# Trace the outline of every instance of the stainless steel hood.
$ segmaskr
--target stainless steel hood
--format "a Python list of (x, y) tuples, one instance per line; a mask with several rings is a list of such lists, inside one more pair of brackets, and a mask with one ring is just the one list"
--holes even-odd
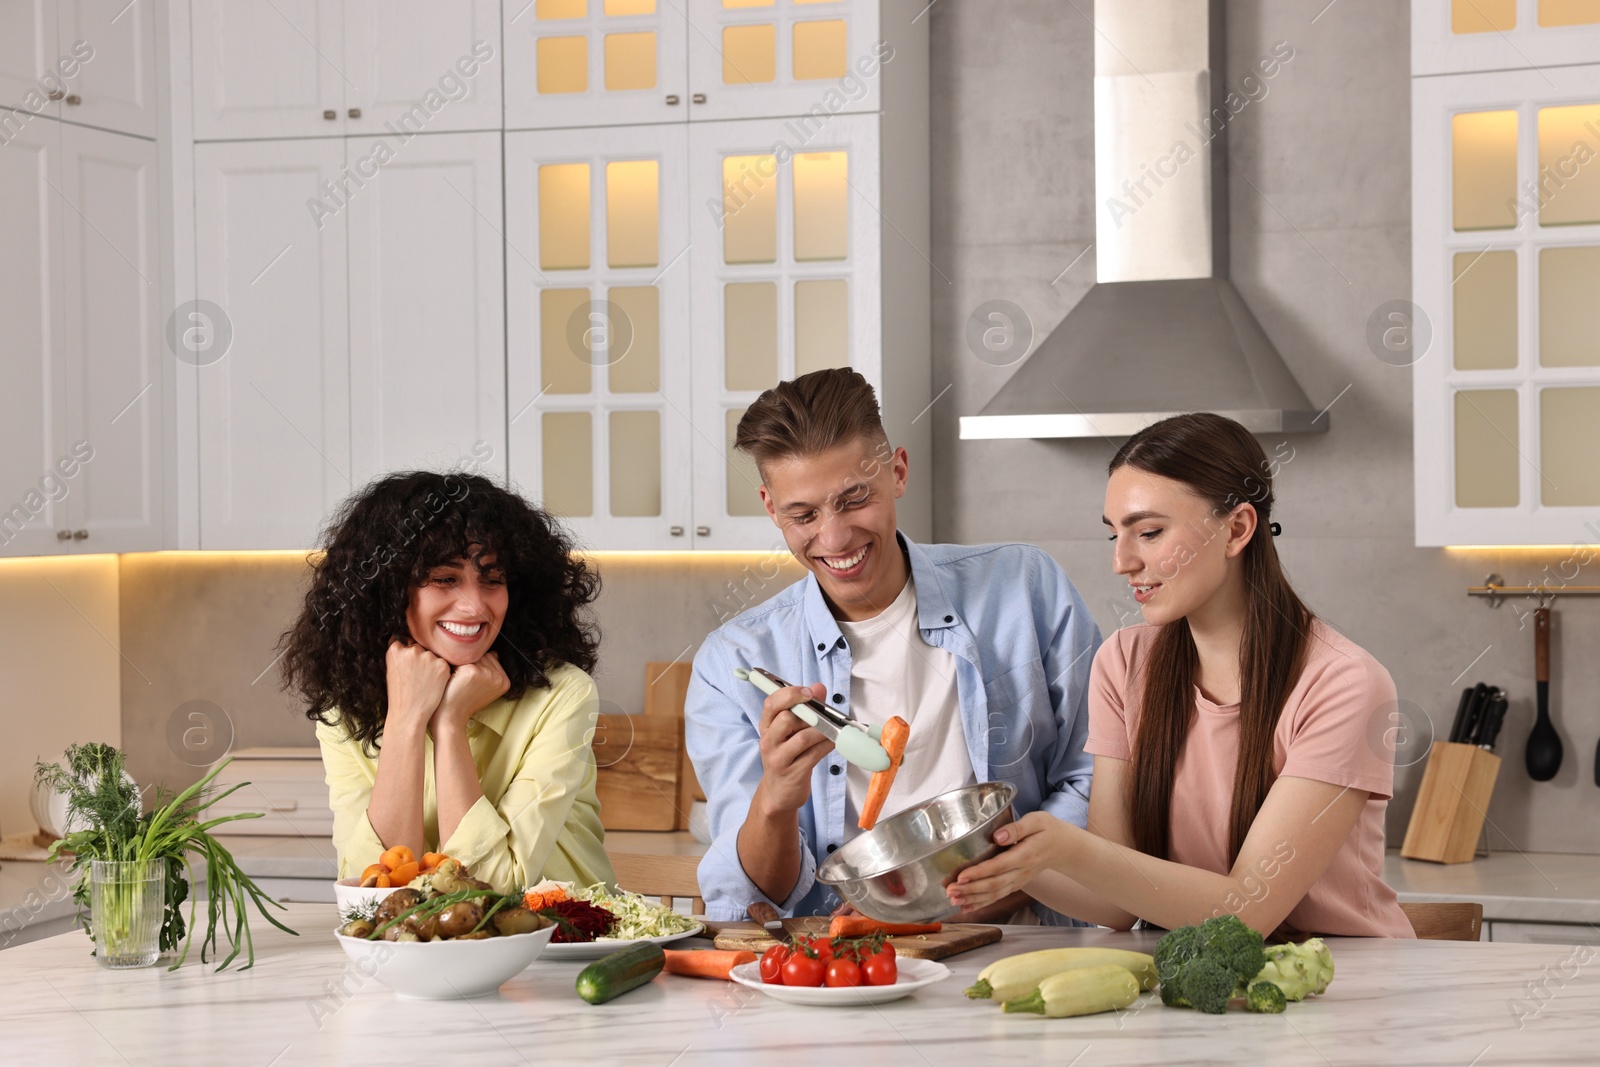
[(1228, 259), (1226, 129), (1233, 115), (1224, 102), (1223, 0), (1095, 0), (1095, 166), (1097, 282), (1052, 333), (1041, 342), (979, 415), (960, 418), (963, 439), (1125, 436), (1174, 413), (1203, 410), (1226, 414), (1258, 433), (1326, 431), (1329, 419), (1315, 409), (1226, 275)]

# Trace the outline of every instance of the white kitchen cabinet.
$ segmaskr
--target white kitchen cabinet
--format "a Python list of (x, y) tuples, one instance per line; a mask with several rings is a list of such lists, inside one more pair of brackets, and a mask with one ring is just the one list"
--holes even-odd
[(500, 134), (494, 132), (418, 136), (396, 149), (394, 158), (377, 169), (376, 159), (392, 138), (349, 138), (345, 143), (345, 165), (357, 176), (375, 167), (378, 173), (350, 197), (348, 211), (350, 360), (353, 479), (358, 486), (381, 472), (473, 462), (484, 473), (503, 476), (506, 469), (504, 295)]
[(506, 210), (510, 475), (515, 485), (574, 526), (588, 547), (622, 549), (691, 548), (691, 374), (688, 137), (683, 125), (659, 125), (506, 134)]
[(232, 332), (225, 352), (218, 333), (198, 360), (198, 399), (200, 548), (211, 549), (295, 548), (311, 545), (327, 514), (352, 490), (349, 379), (349, 323), (345, 217), (320, 217), (308, 208), (325, 196), (323, 183), (338, 179), (346, 158), (342, 139), (217, 142), (195, 146), (197, 295), (218, 309), (213, 322), (197, 322), (196, 327)]
[(738, 420), (758, 394), (784, 380), (825, 367), (852, 366), (883, 393), (881, 289), (882, 241), (879, 118), (866, 116), (835, 116), (798, 151), (789, 150), (784, 122), (771, 119), (694, 125), (690, 132), (693, 267), (694, 407), (694, 510), (697, 541), (720, 549), (766, 549), (780, 539), (759, 498), (759, 478), (753, 464), (731, 447)]
[[(59, 117), (61, 99), (65, 94), (64, 85), (59, 80), (57, 42), (58, 0), (10, 0), (0, 6), (0, 108), (22, 108), (32, 116)], [(0, 142), (10, 139), (20, 128), (14, 118), (7, 121), (0, 115)], [(48, 97), (53, 91), (57, 94), (53, 100)]]
[(194, 139), (198, 140), (335, 136), (344, 134), (344, 101), (350, 78), (344, 68), (344, 0), (191, 0)]
[(33, 119), (0, 154), (0, 196), (11, 206), (0, 223), (0, 310), (19, 358), (7, 361), (6, 409), (0, 436), (6, 497), (0, 517), (0, 555), (138, 551), (164, 546), (164, 427), (159, 408), (163, 387), (159, 285), (160, 231), (156, 216), (156, 148), (152, 141), (41, 119)]
[[(1393, 321), (1419, 338), (1413, 364), (1416, 539), (1417, 545), (1589, 544), (1600, 497), (1600, 341), (1595, 295), (1600, 292), (1600, 174), (1589, 161), (1600, 155), (1600, 64), (1414, 77), (1412, 85), (1413, 175), (1413, 295), (1418, 323)], [(1431, 344), (1422, 351), (1422, 328), (1431, 332)]]
[(1475, 71), (1542, 69), (1546, 67), (1591, 62), (1600, 54), (1600, 9), (1593, 4), (1566, 0), (1411, 0), (1412, 72), (1414, 76)]
[(151, 3), (122, 0), (60, 0), (58, 47), (61, 56), (76, 56), (85, 48), (92, 49), (92, 57), (80, 62), (75, 76), (66, 79), (68, 90), (60, 116), (70, 122), (151, 138), (157, 130), (155, 19)]
[(499, 3), (485, 0), (192, 0), (194, 125), (196, 140), (245, 139), (437, 132), (501, 128)]
[[(574, 526), (586, 544), (601, 548), (770, 549), (781, 541), (760, 500), (755, 467), (730, 447), (737, 421), (754, 399), (779, 381), (825, 367), (853, 366), (877, 388), (891, 440), (918, 455), (928, 455), (928, 334), (926, 38), (907, 9), (896, 24), (898, 57), (880, 76), (895, 85), (895, 112), (647, 125), (507, 134), (508, 356), (512, 480)], [(659, 159), (651, 251), (619, 270), (612, 248), (610, 169)], [(608, 348), (585, 343), (598, 329), (616, 344), (617, 322), (590, 305), (640, 287), (652, 294), (649, 367), (659, 369), (660, 389), (620, 394), (615, 383), (637, 367), (636, 352), (613, 364)], [(875, 5), (786, 3), (741, 13), (788, 26), (811, 9), (829, 17), (848, 16)], [(902, 502), (902, 523), (914, 536), (927, 537), (931, 517), (925, 492), (915, 491)], [(541, 5), (549, 15), (601, 17), (578, 2)]]
[(345, 0), (343, 44), (348, 81), (344, 84), (345, 132), (351, 135), (482, 130), (500, 130), (502, 123), (500, 33), (501, 4), (496, 0)]
[(17, 129), (0, 152), (0, 226), (0, 319), (6, 329), (5, 387), (0, 396), (0, 555), (37, 555), (57, 552), (57, 531), (69, 531), (65, 502), (53, 471), (64, 434), (56, 352), (61, 343), (63, 290), (60, 199), (57, 191), (61, 181), (61, 124), (37, 116)]
[(908, 21), (916, 12), (906, 5), (878, 0), (689, 0), (682, 4), (665, 0), (513, 0), (505, 5), (507, 130), (874, 112), (882, 107), (878, 72), (889, 49), (879, 37), (879, 7), (900, 10)]
[(687, 37), (691, 32), (677, 0), (509, 0), (503, 6), (505, 51), (506, 130), (685, 122), (691, 109), (687, 85)]
[(862, 0), (686, 0), (690, 25), (688, 66), (692, 121), (873, 112), (881, 109), (880, 71), (884, 58), (893, 54), (879, 33), (880, 10), (908, 20), (916, 13), (902, 4)]
[(94, 455), (68, 483), (65, 501), (74, 552), (151, 551), (165, 547), (165, 422), (161, 408), (169, 356), (163, 342), (164, 318), (159, 286), (163, 239), (158, 215), (157, 150), (154, 141), (66, 124), (62, 130), (61, 198), (72, 207), (61, 212), (64, 294), (58, 384), (64, 396), (59, 452), (70, 455), (84, 443)]

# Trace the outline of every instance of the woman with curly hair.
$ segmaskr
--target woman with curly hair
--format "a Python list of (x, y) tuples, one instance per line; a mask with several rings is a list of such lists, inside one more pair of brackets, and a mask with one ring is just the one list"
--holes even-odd
[(591, 672), (597, 659), (598, 635), (583, 611), (598, 593), (599, 577), (571, 554), (573, 546), (547, 515), (514, 493), (474, 474), (409, 472), (377, 480), (344, 504), (328, 527), (300, 617), (283, 638), (285, 687), (299, 693), (317, 727), (334, 816), (340, 878), (356, 875), (392, 846), (448, 853), (498, 890), (508, 892), (546, 877), (586, 884), (614, 881), (604, 848), (590, 738), (598, 703)]

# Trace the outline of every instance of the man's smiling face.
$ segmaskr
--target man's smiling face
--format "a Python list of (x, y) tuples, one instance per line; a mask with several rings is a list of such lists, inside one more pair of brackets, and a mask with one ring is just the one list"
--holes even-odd
[(908, 476), (908, 458), (904, 448), (891, 448), (882, 437), (862, 435), (816, 454), (784, 456), (764, 463), (761, 496), (794, 557), (814, 575), (838, 615), (849, 621), (874, 617), (890, 604), (905, 585), (907, 568), (896, 538), (896, 500), (904, 494)]

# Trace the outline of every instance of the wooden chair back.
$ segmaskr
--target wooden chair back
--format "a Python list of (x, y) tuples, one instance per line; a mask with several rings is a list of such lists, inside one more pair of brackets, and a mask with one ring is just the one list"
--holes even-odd
[(704, 902), (700, 895), (697, 873), (700, 857), (692, 856), (610, 852), (609, 857), (616, 875), (618, 887), (649, 897), (658, 897), (663, 905), (670, 907), (674, 898), (691, 898), (693, 914), (704, 914)]
[(1400, 904), (1419, 939), (1466, 941), (1479, 941), (1481, 937), (1483, 906), (1477, 903), (1431, 902), (1414, 902)]
[[(654, 661), (646, 663), (646, 691), (644, 712), (646, 716), (669, 716), (675, 718), (681, 731), (685, 714), (685, 700), (692, 670), (691, 663), (679, 660), (670, 662)], [(689, 829), (689, 812), (695, 800), (706, 800), (697, 780), (693, 766), (685, 749), (682, 756), (675, 829), (683, 830)]]

